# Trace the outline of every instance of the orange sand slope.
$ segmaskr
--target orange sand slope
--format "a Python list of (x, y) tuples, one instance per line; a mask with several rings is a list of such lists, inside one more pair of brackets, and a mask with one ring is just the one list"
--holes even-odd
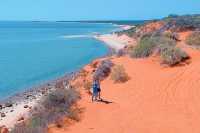
[[(130, 80), (128, 82), (121, 84), (114, 84), (109, 77), (102, 82), (102, 95), (105, 100), (113, 102), (109, 104), (101, 103), (92, 103), (90, 97), (85, 93), (83, 94), (83, 98), (80, 103), (82, 107), (85, 107), (82, 120), (66, 129), (52, 129), (50, 133), (61, 133), (65, 132), (72, 133), (140, 133), (200, 133), (200, 125), (199, 127), (200, 119), (200, 62), (199, 58), (193, 58), (189, 65), (175, 67), (171, 68), (160, 66), (155, 58), (141, 59), (130, 59), (129, 57), (113, 58), (114, 63), (123, 65), (130, 76)], [(200, 57), (200, 52), (193, 50), (190, 54), (191, 56)]]
[[(200, 51), (192, 49), (183, 42), (181, 42), (177, 45), (182, 48), (190, 55), (191, 59), (190, 64), (183, 66), (179, 66), (171, 68), (160, 66), (158, 59), (153, 57), (145, 59), (131, 59), (128, 57), (114, 58), (113, 61), (116, 64), (120, 64), (124, 66), (130, 78), (128, 82), (121, 84), (114, 84), (109, 77), (102, 82), (102, 92), (103, 98), (111, 103), (107, 104), (103, 103), (92, 103), (87, 93), (83, 93), (83, 98), (80, 102), (80, 105), (86, 108), (81, 121), (67, 128), (57, 129), (51, 129), (50, 133), (62, 133), (66, 132), (73, 133), (146, 133), (200, 133), (200, 76)], [(182, 40), (184, 40), (188, 33), (181, 33), (180, 35)]]

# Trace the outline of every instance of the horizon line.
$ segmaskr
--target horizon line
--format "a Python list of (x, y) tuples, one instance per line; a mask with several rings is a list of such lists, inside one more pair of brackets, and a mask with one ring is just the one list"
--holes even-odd
[(109, 19), (107, 19), (103, 20), (105, 19), (94, 20), (90, 19), (92, 20), (0, 20), (1, 21), (24, 21), (39, 22), (95, 22), (95, 21), (99, 22), (103, 22), (118, 21), (143, 21), (156, 20), (160, 20), (158, 19), (121, 19), (123, 20), (119, 19), (120, 20), (114, 19), (107, 20)]

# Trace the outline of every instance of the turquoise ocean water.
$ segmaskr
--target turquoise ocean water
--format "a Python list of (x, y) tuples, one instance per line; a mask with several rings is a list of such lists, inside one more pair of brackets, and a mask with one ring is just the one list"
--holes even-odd
[(0, 99), (3, 99), (25, 89), (35, 85), (43, 83), (45, 81), (51, 80), (70, 72), (77, 70), (94, 59), (106, 55), (108, 52), (108, 48), (103, 43), (92, 38), (91, 35), (94, 33), (107, 33), (111, 32), (117, 28), (119, 28), (111, 24), (80, 23), (58, 22), (8, 22), (0, 22)]

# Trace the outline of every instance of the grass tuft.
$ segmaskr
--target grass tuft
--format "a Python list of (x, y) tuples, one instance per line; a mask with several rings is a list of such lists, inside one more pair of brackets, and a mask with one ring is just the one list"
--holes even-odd
[(115, 83), (119, 83), (126, 82), (128, 79), (128, 75), (125, 71), (124, 67), (121, 65), (117, 65), (113, 67), (111, 74), (111, 78)]
[(186, 42), (188, 45), (194, 46), (198, 46), (199, 48), (200, 44), (200, 32), (195, 32), (193, 33), (187, 37)]

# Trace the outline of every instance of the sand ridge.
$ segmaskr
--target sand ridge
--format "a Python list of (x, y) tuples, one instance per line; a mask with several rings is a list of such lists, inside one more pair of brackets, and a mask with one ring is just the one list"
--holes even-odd
[[(88, 94), (84, 94), (81, 102), (81, 106), (85, 107), (84, 116), (80, 122), (67, 128), (69, 133), (106, 133), (110, 132), (117, 133), (128, 133), (132, 132), (147, 133), (145, 132), (152, 133), (158, 132), (167, 133), (178, 133), (176, 132), (186, 133), (191, 132), (196, 133), (200, 132), (199, 124), (200, 120), (199, 114), (200, 110), (200, 104), (198, 104), (200, 99), (200, 71), (198, 68), (200, 64), (199, 60), (192, 61), (190, 65), (171, 68), (164, 68), (157, 63), (151, 58), (134, 60), (127, 57), (112, 59), (115, 63), (124, 65), (131, 79), (126, 83), (122, 84), (114, 84), (109, 77), (102, 82), (102, 94), (104, 99), (111, 102), (110, 104), (98, 103), (92, 103), (89, 98)], [(55, 133), (60, 133), (58, 128)]]
[(179, 45), (184, 45), (184, 50), (187, 51), (191, 58), (190, 62), (187, 64), (174, 67), (173, 68), (161, 66), (156, 57), (152, 57), (143, 59), (132, 59), (128, 57), (112, 58), (112, 60), (115, 64), (119, 64), (123, 65), (130, 78), (128, 82), (121, 84), (114, 84), (110, 77), (106, 78), (101, 84), (102, 88), (102, 95), (104, 99), (110, 102), (109, 104), (99, 102), (95, 103), (92, 103), (89, 95), (85, 92), (82, 93), (82, 99), (80, 102), (80, 106), (85, 108), (82, 119), (81, 121), (70, 126), (65, 129), (51, 128), (49, 132), (52, 133), (62, 133), (66, 132), (73, 133), (130, 133), (134, 132), (137, 133), (186, 133), (190, 132), (195, 133), (200, 133), (200, 118), (199, 114), (200, 110), (200, 88), (199, 90), (200, 82), (200, 68), (199, 70), (200, 62), (199, 58), (200, 56), (200, 52), (187, 46), (182, 41)]

